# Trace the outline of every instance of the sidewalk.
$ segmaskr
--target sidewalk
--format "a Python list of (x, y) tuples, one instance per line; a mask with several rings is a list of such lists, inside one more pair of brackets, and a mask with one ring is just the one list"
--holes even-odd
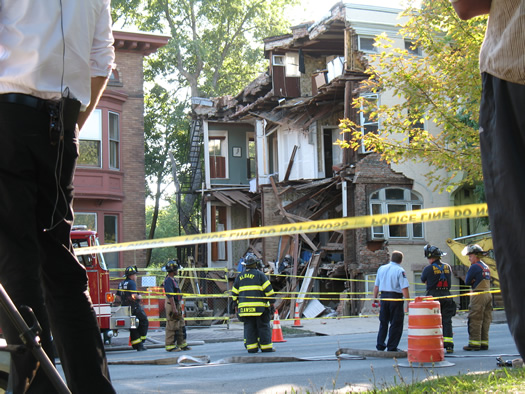
[[(369, 316), (365, 317), (333, 318), (300, 319), (301, 327), (294, 327), (294, 320), (281, 321), (281, 326), (284, 331), (284, 337), (295, 337), (315, 335), (325, 335), (329, 336), (362, 333), (377, 332), (379, 325), (378, 316)], [(207, 343), (239, 341), (243, 341), (243, 323), (236, 321), (231, 321), (228, 329), (227, 325), (205, 326), (201, 327), (191, 326), (187, 327), (187, 341), (189, 345)], [(164, 347), (165, 332), (163, 327), (149, 330), (146, 345), (150, 347)], [(106, 350), (121, 350), (129, 348), (129, 333), (125, 330), (121, 330), (120, 335), (112, 340), (111, 345), (106, 345)], [(467, 327), (467, 312), (459, 312), (453, 319), (453, 327)], [(505, 311), (493, 311), (493, 323), (506, 323)], [(405, 317), (404, 326), (408, 330), (408, 317)], [(288, 329), (292, 329), (287, 333)]]

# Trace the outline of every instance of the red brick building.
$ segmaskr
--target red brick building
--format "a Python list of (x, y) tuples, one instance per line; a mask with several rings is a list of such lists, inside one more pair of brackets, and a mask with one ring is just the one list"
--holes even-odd
[[(150, 34), (115, 31), (116, 67), (97, 108), (89, 118), (80, 135), (80, 156), (74, 182), (75, 190), (75, 224), (83, 224), (98, 231), (100, 241), (105, 244), (140, 240), (145, 238), (145, 179), (144, 156), (144, 92), (143, 59), (168, 43), (169, 37)], [(125, 252), (106, 254), (106, 262), (109, 268), (116, 268), (130, 265), (145, 266), (145, 250)]]

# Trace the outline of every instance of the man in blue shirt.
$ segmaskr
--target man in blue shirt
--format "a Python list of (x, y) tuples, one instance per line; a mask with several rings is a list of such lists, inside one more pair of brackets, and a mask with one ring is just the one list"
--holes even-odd
[[(404, 317), (403, 298), (409, 299), (409, 283), (404, 270), (401, 265), (403, 258), (403, 253), (399, 251), (394, 251), (388, 264), (379, 267), (376, 278), (373, 294), (374, 301), (377, 301), (379, 292), (381, 292), (381, 305), (379, 318), (380, 322), (379, 332), (378, 332), (376, 349), (382, 351), (386, 349), (388, 351), (401, 351), (398, 347), (402, 334), (403, 328)], [(384, 343), (387, 337), (388, 332), (388, 342)]]
[(144, 351), (148, 349), (144, 346), (145, 339), (146, 341), (149, 322), (147, 316), (141, 304), (142, 295), (138, 291), (136, 282), (138, 270), (136, 266), (130, 266), (126, 268), (125, 273), (126, 279), (119, 283), (117, 294), (120, 298), (123, 306), (131, 306), (131, 312), (139, 321), (139, 326), (134, 329), (130, 329), (130, 339), (132, 347), (138, 351)]
[(452, 298), (450, 290), (451, 286), (451, 274), (452, 270), (450, 265), (441, 261), (441, 257), (447, 255), (437, 247), (429, 244), (424, 247), (424, 254), (430, 264), (424, 268), (421, 275), (421, 281), (426, 284), (426, 295), (436, 297), (440, 304), (443, 332), (444, 347), (447, 353), (453, 353), (454, 344), (453, 339), (452, 317), (456, 315), (456, 304)]
[(181, 291), (175, 277), (179, 268), (178, 260), (170, 260), (162, 269), (168, 273), (163, 283), (164, 290), (167, 298), (166, 303), (166, 318), (165, 341), (165, 347), (166, 351), (172, 351), (177, 352), (183, 350), (192, 350), (186, 343), (185, 330), (185, 322), (181, 305), (182, 299)]

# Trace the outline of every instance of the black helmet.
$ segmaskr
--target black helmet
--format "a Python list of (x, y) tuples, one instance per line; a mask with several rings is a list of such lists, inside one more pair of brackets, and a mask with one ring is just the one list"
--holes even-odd
[(247, 253), (245, 257), (243, 262), (240, 264), (242, 264), (248, 267), (249, 266), (257, 266), (257, 264), (259, 261), (258, 257), (253, 253)]
[(163, 268), (164, 271), (169, 272), (177, 272), (179, 268), (180, 268), (178, 263), (177, 260), (171, 260), (167, 262)]
[(445, 253), (443, 253), (438, 247), (428, 244), (424, 247), (424, 254), (426, 258), (430, 258), (434, 257), (438, 258), (447, 254)]
[(134, 274), (137, 274), (138, 270), (136, 266), (130, 266), (125, 269), (125, 276), (128, 277)]
[(469, 255), (473, 254), (480, 255), (484, 255), (484, 256), (488, 254), (488, 252), (484, 251), (483, 250), (481, 246), (477, 244), (468, 244), (462, 251), (462, 255)]

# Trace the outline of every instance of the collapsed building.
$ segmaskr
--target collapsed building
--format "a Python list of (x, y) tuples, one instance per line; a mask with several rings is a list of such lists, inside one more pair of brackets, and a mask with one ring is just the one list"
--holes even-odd
[[(316, 23), (311, 22), (291, 27), (291, 34), (264, 39), (264, 52), (270, 67), (236, 96), (210, 99), (194, 98), (190, 161), (194, 173), (193, 192), (203, 194), (203, 212), (206, 232), (326, 219), (416, 210), (429, 207), (450, 205), (450, 195), (438, 197), (421, 176), (421, 171), (411, 167), (393, 168), (375, 153), (366, 151), (361, 145), (357, 150), (341, 148), (337, 140), (350, 140), (351, 136), (341, 134), (340, 120), (346, 118), (361, 126), (363, 133), (378, 133), (380, 124), (352, 106), (352, 100), (363, 95), (379, 103), (380, 95), (362, 90), (361, 82), (369, 78), (366, 71), (375, 36), (384, 31), (397, 36), (398, 10), (338, 3), (332, 8), (329, 16)], [(256, 253), (264, 262), (269, 273), (280, 274), (284, 257), (289, 255), (292, 262), (286, 272), (291, 277), (271, 276), (274, 287), (281, 292), (294, 294), (279, 301), (280, 310), (287, 311), (296, 299), (303, 300), (294, 291), (318, 293), (345, 293), (343, 303), (338, 296), (325, 298), (323, 304), (338, 308), (343, 315), (359, 314), (369, 306), (364, 298), (371, 292), (377, 268), (388, 261), (390, 248), (399, 248), (413, 261), (406, 267), (410, 282), (416, 282), (423, 267), (422, 248), (427, 243), (425, 226), (419, 222), (340, 231), (332, 231), (239, 241), (210, 242), (200, 260), (208, 267), (227, 267), (235, 271), (238, 261), (248, 250)], [(432, 224), (433, 242), (441, 246), (450, 235), (449, 224)], [(302, 312), (308, 306), (301, 302)]]

